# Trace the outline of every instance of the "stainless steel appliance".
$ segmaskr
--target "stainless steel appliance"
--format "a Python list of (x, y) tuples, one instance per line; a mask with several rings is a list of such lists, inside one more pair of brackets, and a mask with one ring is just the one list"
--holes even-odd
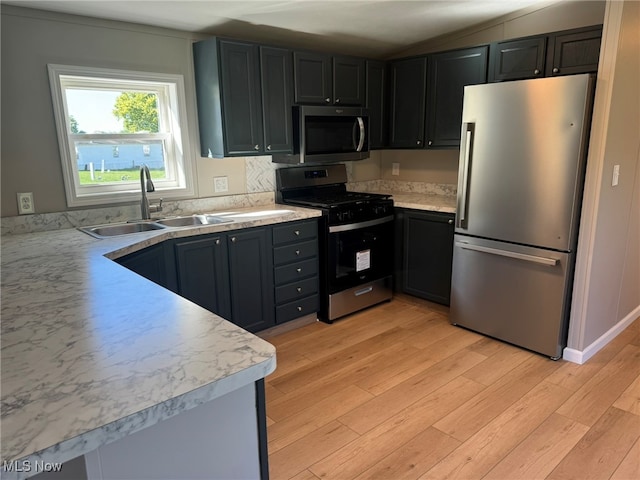
[(343, 161), (358, 160), (369, 157), (369, 124), (368, 111), (362, 108), (354, 107), (310, 106), (294, 106), (293, 111), (293, 130), (294, 154), (277, 154), (272, 156), (272, 161), (276, 163), (293, 163), (297, 164), (308, 163), (334, 163)]
[(566, 345), (571, 293), (593, 92), (594, 78), (588, 74), (470, 86), (465, 87), (453, 262), (450, 322), (558, 359)]
[(278, 203), (321, 209), (324, 214), (320, 218), (320, 305), (319, 319), (329, 323), (340, 317), (392, 298), (393, 246), (393, 202), (388, 195), (346, 191), (347, 176), (345, 164), (333, 165), (283, 168), (276, 170), (277, 191), (276, 198)]

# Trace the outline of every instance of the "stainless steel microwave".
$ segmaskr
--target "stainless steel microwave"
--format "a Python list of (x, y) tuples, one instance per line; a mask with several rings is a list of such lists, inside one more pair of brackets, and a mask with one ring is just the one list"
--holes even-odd
[(354, 160), (360, 160), (369, 157), (369, 123), (368, 110), (358, 107), (310, 106), (293, 106), (293, 128), (294, 154), (274, 154), (271, 160), (275, 163), (302, 164), (313, 163), (330, 163)]

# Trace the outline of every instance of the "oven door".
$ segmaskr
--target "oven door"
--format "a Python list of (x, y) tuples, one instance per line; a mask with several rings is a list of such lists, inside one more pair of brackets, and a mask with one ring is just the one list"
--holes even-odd
[(393, 265), (393, 215), (385, 217), (347, 225), (329, 226), (327, 273), (327, 286), (331, 294), (374, 280), (392, 275)]

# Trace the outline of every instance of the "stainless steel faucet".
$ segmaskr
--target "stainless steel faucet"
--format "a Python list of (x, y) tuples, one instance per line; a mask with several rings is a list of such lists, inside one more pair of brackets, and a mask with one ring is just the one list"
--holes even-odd
[(156, 191), (154, 185), (151, 179), (151, 175), (149, 169), (146, 164), (142, 164), (140, 168), (140, 180), (142, 197), (141, 202), (141, 216), (143, 220), (149, 220), (151, 211), (156, 212), (162, 211), (162, 200), (161, 198), (159, 204), (150, 207), (148, 199), (146, 194)]

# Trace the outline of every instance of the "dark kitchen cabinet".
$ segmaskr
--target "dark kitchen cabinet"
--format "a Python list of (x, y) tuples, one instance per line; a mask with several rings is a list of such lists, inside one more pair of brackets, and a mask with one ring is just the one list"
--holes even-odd
[(434, 54), (429, 56), (428, 74), (427, 131), (427, 147), (433, 148), (442, 147), (448, 148), (459, 147), (461, 126), (464, 86), (486, 83), (487, 79), (488, 51), (488, 45), (470, 48)]
[(125, 267), (155, 283), (176, 292), (176, 275), (172, 253), (165, 243), (160, 243), (116, 259), (115, 261)]
[(396, 231), (396, 235), (402, 238), (400, 258), (396, 261), (396, 273), (402, 277), (395, 287), (400, 289), (405, 293), (449, 306), (450, 298), (451, 278), (453, 251), (454, 225), (454, 214), (404, 209), (398, 209), (400, 214), (395, 217), (399, 220)]
[(275, 313), (276, 325), (310, 314), (318, 312), (319, 308), (318, 226), (316, 219), (282, 224), (273, 227), (273, 252), (275, 299)]
[(546, 72), (547, 76), (575, 74), (597, 72), (599, 59), (602, 31), (602, 26), (592, 27), (561, 32), (549, 36), (548, 45)]
[(294, 88), (296, 104), (362, 106), (365, 102), (365, 62), (362, 58), (342, 56), (333, 56), (326, 54), (311, 52), (294, 52)]
[(293, 149), (292, 124), (292, 116), (291, 112), (293, 85), (292, 51), (286, 49), (260, 46), (260, 70), (262, 93), (262, 107), (265, 153), (292, 153)]
[(292, 153), (290, 100), (291, 96), (291, 51), (266, 47), (251, 43), (215, 38), (193, 43), (194, 67), (201, 148), (201, 155), (211, 157), (260, 155), (269, 154), (276, 150), (283, 153)]
[(366, 60), (366, 103), (365, 105), (369, 112), (369, 128), (370, 134), (369, 149), (379, 149), (387, 146), (387, 104), (386, 100), (387, 90), (387, 71), (385, 62)]
[(424, 148), (425, 124), (427, 67), (427, 56), (391, 61), (389, 73), (390, 79), (390, 97), (389, 148)]
[(178, 276), (178, 293), (193, 302), (248, 330), (254, 332), (274, 325), (274, 317), (271, 245), (268, 228), (253, 228), (220, 234), (208, 235), (193, 239), (175, 241), (175, 253)]
[(228, 320), (232, 320), (231, 307), (231, 298), (226, 241), (226, 236), (222, 234), (181, 240), (175, 242), (175, 251), (177, 270), (177, 293), (212, 312)]
[(249, 331), (254, 332), (268, 328), (274, 325), (273, 285), (272, 274), (273, 268), (271, 252), (270, 228), (253, 228), (229, 233), (227, 239), (229, 266), (229, 279), (231, 294), (231, 310), (233, 323)]
[(550, 76), (597, 72), (602, 31), (601, 25), (587, 27), (492, 43), (490, 49), (489, 82), (543, 77)]
[(508, 40), (491, 44), (490, 51), (489, 81), (494, 82), (508, 80), (542, 77), (544, 76), (546, 45), (547, 40), (546, 36), (536, 36), (522, 39)]

